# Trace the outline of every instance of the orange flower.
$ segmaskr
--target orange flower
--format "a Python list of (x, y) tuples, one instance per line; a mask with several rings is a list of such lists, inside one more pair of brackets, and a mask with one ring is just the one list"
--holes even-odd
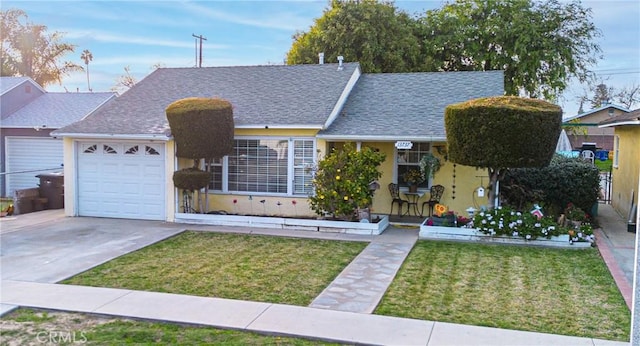
[(437, 216), (441, 216), (445, 214), (447, 212), (447, 208), (445, 205), (441, 204), (437, 204), (434, 206), (434, 210)]

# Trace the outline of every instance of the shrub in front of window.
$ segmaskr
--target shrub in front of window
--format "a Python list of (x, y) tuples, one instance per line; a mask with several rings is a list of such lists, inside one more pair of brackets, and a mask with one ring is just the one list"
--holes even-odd
[(321, 216), (329, 215), (335, 218), (345, 220), (352, 220), (356, 218), (356, 209), (361, 208), (366, 208), (371, 205), (374, 191), (370, 189), (370, 184), (381, 177), (378, 167), (385, 159), (385, 154), (366, 147), (357, 152), (349, 142), (342, 149), (333, 151), (318, 163), (318, 167), (314, 177), (313, 183), (315, 194), (309, 197), (309, 203), (312, 210)]
[[(491, 186), (495, 187), (497, 181), (501, 179), (507, 168), (532, 167), (543, 167), (548, 165), (553, 155), (561, 129), (562, 117), (562, 109), (556, 105), (540, 100), (508, 96), (476, 99), (448, 106), (445, 110), (445, 125), (447, 136), (449, 160), (455, 163), (470, 166), (488, 168)], [(489, 193), (489, 201), (493, 200), (496, 189), (492, 188)]]

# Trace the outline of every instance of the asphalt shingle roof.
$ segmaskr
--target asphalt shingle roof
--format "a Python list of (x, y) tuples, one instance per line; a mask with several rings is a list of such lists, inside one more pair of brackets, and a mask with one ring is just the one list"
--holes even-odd
[(608, 125), (614, 125), (620, 123), (630, 123), (634, 122), (637, 123), (640, 119), (640, 109), (636, 109), (636, 110), (629, 112), (631, 113), (623, 114), (619, 115), (609, 119), (603, 121), (598, 124), (599, 126)]
[(345, 63), (343, 69), (338, 71), (337, 64), (309, 65), (278, 65), (192, 68), (159, 68), (129, 90), (90, 117), (55, 132), (73, 134), (164, 135), (169, 131), (165, 110), (168, 105), (177, 100), (189, 97), (219, 97), (230, 101), (234, 108), (234, 121), (236, 126), (322, 126), (333, 110), (355, 70), (359, 68), (357, 63)]
[(1, 77), (0, 80), (0, 95), (1, 95), (17, 86), (18, 85), (30, 79), (27, 77)]
[(499, 96), (504, 94), (503, 71), (482, 71), (475, 72), (396, 73), (363, 74), (351, 93), (341, 113), (329, 128), (320, 132), (319, 136), (376, 138), (414, 139), (445, 138), (444, 111), (447, 105), (481, 97)]
[(100, 93), (47, 93), (38, 97), (21, 108), (17, 110), (1, 121), (0, 127), (9, 128), (25, 128), (45, 125), (49, 128), (59, 128), (80, 120), (88, 115), (110, 99), (116, 96), (114, 92), (102, 92)]

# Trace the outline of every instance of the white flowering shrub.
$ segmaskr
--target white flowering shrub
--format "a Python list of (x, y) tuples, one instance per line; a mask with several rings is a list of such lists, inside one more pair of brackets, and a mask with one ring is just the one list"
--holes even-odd
[(521, 237), (527, 240), (533, 240), (539, 238), (547, 238), (564, 234), (569, 234), (570, 242), (585, 241), (593, 242), (595, 240), (591, 226), (587, 224), (583, 224), (577, 229), (573, 229), (558, 225), (552, 217), (545, 216), (539, 219), (535, 216), (528, 212), (522, 212), (514, 210), (508, 207), (499, 207), (489, 211), (482, 211), (475, 215), (473, 222), (473, 226), (479, 231), (485, 234), (493, 236), (504, 236)]

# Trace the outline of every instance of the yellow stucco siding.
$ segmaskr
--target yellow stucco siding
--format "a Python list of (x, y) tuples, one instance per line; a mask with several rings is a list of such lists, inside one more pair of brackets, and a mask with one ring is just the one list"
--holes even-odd
[[(209, 211), (224, 211), (228, 213), (274, 216), (316, 216), (309, 206), (306, 196), (273, 196), (245, 193), (209, 193)], [(442, 155), (435, 153), (441, 159), (442, 167), (435, 175), (433, 183), (445, 186), (445, 192), (441, 201), (448, 208), (466, 216), (466, 209), (470, 207), (478, 208), (488, 204), (485, 192), (485, 197), (478, 197), (476, 193), (477, 188), (484, 185), (485, 191), (488, 185), (487, 170), (466, 166), (456, 165), (454, 182), (454, 166), (452, 162), (445, 161)], [(394, 163), (396, 150), (393, 142), (362, 142), (360, 146), (374, 148), (379, 150), (386, 155), (386, 159), (380, 167), (382, 175), (379, 181), (381, 188), (374, 193), (372, 213), (385, 214), (390, 213), (391, 197), (388, 188), (389, 183), (398, 181), (398, 177), (394, 177), (396, 168)], [(325, 157), (328, 144), (325, 140), (317, 139), (316, 143), (318, 158)], [(253, 131), (236, 131), (236, 136), (264, 136), (264, 132)], [(272, 136), (302, 136), (299, 131), (292, 133), (286, 131), (276, 134), (269, 132)], [(178, 159), (178, 164), (181, 169), (192, 165), (192, 160)], [(418, 202), (420, 207), (429, 197), (428, 192)], [(177, 197), (181, 206), (182, 200), (181, 193)], [(344, 143), (333, 143), (335, 147), (340, 147)], [(182, 212), (179, 205), (177, 212)], [(455, 183), (455, 196), (453, 186)], [(425, 214), (429, 211), (425, 208)]]
[(71, 138), (65, 137), (63, 140), (63, 155), (64, 153), (63, 161), (64, 165), (63, 169), (64, 173), (64, 184), (65, 188), (64, 201), (65, 216), (77, 216), (76, 197), (76, 159), (75, 161), (76, 153), (75, 141)]
[(315, 137), (318, 131), (314, 129), (241, 129), (235, 129), (234, 134), (236, 137), (241, 136), (247, 136), (270, 137)]
[(635, 192), (635, 203), (638, 204), (638, 181), (640, 174), (640, 126), (617, 126), (615, 129), (615, 134), (619, 139), (618, 166), (613, 169), (612, 184), (612, 205), (618, 212), (626, 218), (628, 216), (631, 203), (632, 192)]
[(176, 169), (175, 150), (175, 140), (170, 140), (165, 143), (165, 187), (166, 195), (165, 200), (166, 220), (170, 222), (175, 221), (176, 205), (176, 190), (173, 183), (173, 174)]

